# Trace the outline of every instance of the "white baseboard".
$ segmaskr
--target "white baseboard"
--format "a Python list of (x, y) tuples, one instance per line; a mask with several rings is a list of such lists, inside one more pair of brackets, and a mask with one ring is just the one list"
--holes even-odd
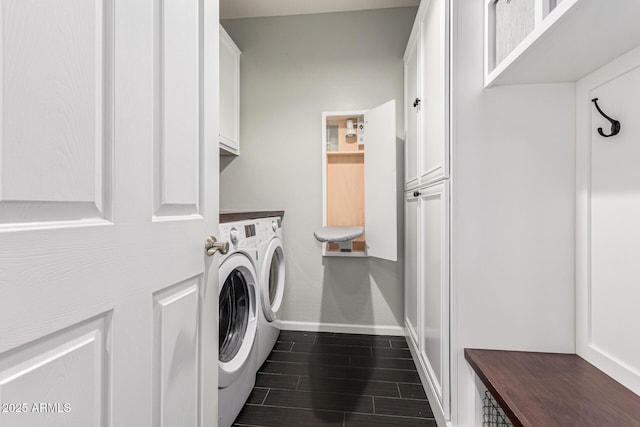
[(293, 321), (277, 320), (281, 330), (294, 330), (314, 332), (322, 332), (345, 333), (357, 334), (380, 335), (405, 336), (404, 328), (400, 326), (359, 325), (353, 324), (325, 323), (309, 322)]
[(451, 427), (452, 423), (446, 420), (441, 406), (436, 396), (436, 392), (432, 385), (425, 366), (418, 355), (419, 354), (417, 349), (416, 344), (410, 334), (407, 337), (407, 341), (414, 363), (416, 367), (424, 389), (428, 399), (438, 427)]

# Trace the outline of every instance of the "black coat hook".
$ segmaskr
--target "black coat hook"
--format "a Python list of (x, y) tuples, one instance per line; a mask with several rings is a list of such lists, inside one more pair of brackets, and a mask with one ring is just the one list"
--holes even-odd
[(605, 137), (609, 137), (617, 135), (620, 132), (621, 126), (620, 122), (611, 118), (602, 111), (597, 102), (599, 98), (593, 98), (592, 100), (598, 112), (611, 123), (611, 133), (608, 135), (604, 133), (602, 127), (598, 127), (598, 132), (601, 136)]

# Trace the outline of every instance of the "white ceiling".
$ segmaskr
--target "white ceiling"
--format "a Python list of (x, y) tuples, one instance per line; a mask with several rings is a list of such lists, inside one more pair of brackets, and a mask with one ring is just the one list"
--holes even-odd
[(385, 8), (418, 6), (421, 0), (220, 0), (220, 19), (227, 19), (253, 17), (274, 16), (307, 14), (376, 9), (381, 9)]

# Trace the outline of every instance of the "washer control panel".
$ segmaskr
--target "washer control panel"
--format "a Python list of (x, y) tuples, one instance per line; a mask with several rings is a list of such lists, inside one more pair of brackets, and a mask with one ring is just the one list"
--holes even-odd
[(270, 241), (274, 236), (278, 235), (280, 223), (280, 218), (264, 218), (257, 221), (256, 227), (257, 237), (256, 235), (258, 245)]
[(230, 242), (234, 248), (251, 248), (256, 246), (257, 242), (257, 221), (252, 221), (250, 222), (244, 221), (242, 222), (226, 223), (220, 224), (220, 236), (221, 240)]
[(243, 248), (254, 248), (261, 244), (270, 240), (275, 236), (279, 236), (282, 231), (282, 221), (280, 217), (271, 217), (254, 220), (249, 220), (234, 222), (220, 224), (220, 239), (223, 241), (228, 241), (234, 249)]

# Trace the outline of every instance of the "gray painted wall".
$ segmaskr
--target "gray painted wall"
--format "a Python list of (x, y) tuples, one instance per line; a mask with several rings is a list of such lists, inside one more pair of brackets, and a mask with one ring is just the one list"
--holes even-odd
[[(322, 225), (321, 146), (321, 112), (326, 111), (367, 109), (392, 99), (397, 101), (397, 136), (403, 136), (403, 54), (417, 8), (395, 8), (381, 10), (281, 17), (228, 20), (221, 22), (241, 50), (241, 155), (237, 157), (222, 157), (220, 161), (220, 209), (285, 209), (284, 240), (286, 255), (286, 289), (280, 317), (287, 321), (373, 326), (398, 326), (403, 324), (403, 257), (395, 262), (369, 259), (322, 258), (320, 244), (313, 238), (313, 230)], [(402, 232), (399, 232), (399, 254), (402, 255)]]

